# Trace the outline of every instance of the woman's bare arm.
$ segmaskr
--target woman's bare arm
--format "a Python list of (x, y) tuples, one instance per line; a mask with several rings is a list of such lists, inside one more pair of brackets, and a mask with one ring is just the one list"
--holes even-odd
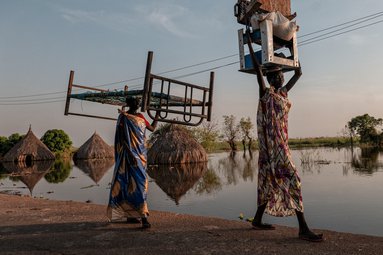
[(159, 115), (159, 113), (161, 112), (157, 111), (155, 117), (155, 118), (150, 126), (147, 126), (147, 129), (152, 132), (156, 129), (157, 124)]
[(264, 95), (266, 91), (266, 88), (265, 81), (264, 81), (262, 69), (257, 60), (255, 58), (255, 69), (257, 77), (257, 79), (259, 87), (259, 93), (261, 99)]
[(250, 53), (250, 54), (253, 64), (257, 77), (257, 82), (258, 80), (260, 98), (262, 98), (266, 91), (266, 87), (265, 82), (263, 76), (262, 68), (260, 64), (258, 62), (255, 55), (253, 48), (251, 44), (251, 39), (250, 32), (248, 31), (246, 32), (248, 39), (248, 45)]
[(301, 77), (302, 73), (301, 67), (299, 67), (299, 68), (295, 70), (295, 72), (293, 76), (288, 82), (285, 86), (286, 90), (288, 91), (292, 90), (291, 89), (296, 83), (299, 79)]

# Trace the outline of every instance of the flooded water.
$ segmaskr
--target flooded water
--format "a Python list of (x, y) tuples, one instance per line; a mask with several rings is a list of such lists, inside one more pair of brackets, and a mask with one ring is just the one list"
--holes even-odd
[[(346, 232), (383, 236), (383, 152), (367, 151), (359, 149), (326, 149), (315, 149), (293, 150), (292, 154), (302, 180), (302, 189), (306, 218), (311, 227)], [(245, 219), (253, 216), (256, 209), (257, 175), (257, 152), (250, 153), (237, 152), (234, 156), (227, 153), (210, 154), (208, 164), (187, 165), (169, 168), (150, 168), (148, 172), (150, 177), (148, 202), (149, 209), (218, 217), (235, 220), (242, 213)], [(107, 205), (114, 161), (76, 162), (57, 161), (22, 168), (6, 164), (1, 170), (0, 192), (28, 194), (37, 197), (59, 200), (70, 200)], [(278, 218), (265, 216), (265, 221), (282, 225), (297, 226), (296, 217)]]

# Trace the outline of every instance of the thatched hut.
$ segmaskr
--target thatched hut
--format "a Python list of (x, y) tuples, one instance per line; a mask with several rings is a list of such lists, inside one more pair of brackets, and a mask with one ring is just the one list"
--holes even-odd
[(36, 185), (49, 171), (54, 162), (53, 160), (47, 160), (43, 161), (39, 161), (33, 162), (31, 166), (27, 166), (21, 162), (17, 164), (10, 162), (4, 162), (3, 165), (7, 172), (11, 174), (11, 176), (17, 177), (18, 179), (26, 185), (29, 190), (31, 195), (32, 195), (33, 190)]
[(4, 155), (3, 161), (8, 162), (23, 162), (27, 164), (27, 165), (31, 165), (31, 161), (51, 160), (55, 160), (55, 155), (49, 150), (47, 146), (43, 143), (35, 136), (30, 127), (27, 134)]
[(77, 151), (74, 156), (75, 159), (99, 159), (110, 158), (114, 158), (114, 151), (113, 147), (109, 145), (95, 132)]
[(108, 170), (112, 168), (114, 164), (114, 159), (112, 158), (105, 158), (107, 159), (102, 159), (82, 160), (75, 160), (74, 162), (77, 167), (82, 171), (85, 173), (97, 184), (108, 171)]
[(155, 180), (156, 184), (178, 205), (181, 198), (183, 196), (190, 190), (203, 175), (207, 169), (207, 162), (201, 162), (199, 163), (186, 164), (164, 165), (153, 165), (148, 168), (148, 174), (151, 178)]
[(148, 152), (148, 164), (182, 164), (187, 163), (206, 162), (208, 159), (207, 154), (205, 150), (189, 133), (184, 127), (177, 125), (165, 125), (163, 129), (158, 137)]

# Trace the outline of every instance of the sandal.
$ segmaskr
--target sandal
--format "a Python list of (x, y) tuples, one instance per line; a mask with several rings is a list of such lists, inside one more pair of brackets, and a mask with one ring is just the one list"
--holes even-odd
[(308, 232), (310, 233), (305, 233), (299, 234), (299, 239), (311, 242), (321, 242), (325, 239), (323, 239), (323, 234), (316, 234), (312, 232)]
[(145, 229), (151, 228), (151, 224), (148, 222), (147, 218), (142, 218), (142, 228)]
[(252, 224), (252, 228), (255, 230), (275, 230), (275, 227), (274, 226), (270, 224), (262, 223), (258, 224), (253, 222)]
[(126, 221), (127, 224), (137, 224), (141, 223), (140, 219), (138, 218), (132, 218), (128, 217)]

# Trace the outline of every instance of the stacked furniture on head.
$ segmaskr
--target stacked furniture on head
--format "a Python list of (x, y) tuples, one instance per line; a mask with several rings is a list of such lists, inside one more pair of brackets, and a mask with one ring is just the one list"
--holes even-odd
[[(234, 13), (237, 18), (238, 23), (246, 26), (246, 30), (242, 28), (238, 30), (240, 66), (240, 71), (250, 73), (255, 73), (252, 60), (252, 53), (264, 70), (277, 66), (281, 68), (284, 72), (293, 70), (299, 67), (297, 44), (297, 38), (296, 33), (299, 28), (293, 20), (297, 14), (291, 14), (291, 7), (290, 0), (239, 0), (234, 7)], [(256, 44), (261, 46), (261, 50), (254, 52), (252, 44)], [(245, 45), (249, 46), (249, 53), (245, 53)]]

